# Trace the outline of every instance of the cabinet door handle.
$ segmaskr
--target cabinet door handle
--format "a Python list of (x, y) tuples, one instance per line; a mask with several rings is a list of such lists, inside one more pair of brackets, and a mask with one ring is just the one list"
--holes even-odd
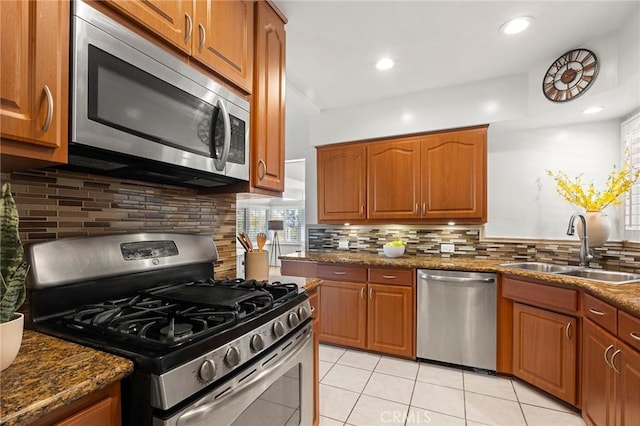
[(613, 348), (613, 344), (611, 344), (605, 349), (604, 354), (604, 359), (606, 363), (609, 367), (613, 368), (611, 365), (607, 356), (608, 352)]
[(206, 38), (206, 32), (204, 26), (200, 23), (198, 24), (199, 30), (199, 46), (198, 50), (201, 51), (203, 50), (205, 44)]
[(415, 203), (414, 212), (414, 216), (418, 216), (419, 208), (419, 203)]
[(360, 214), (363, 215), (364, 215), (364, 205), (361, 205), (360, 210)]
[(398, 278), (394, 275), (382, 275), (383, 278), (388, 279), (395, 279)]
[(45, 85), (43, 89), (46, 97), (47, 103), (47, 115), (44, 123), (42, 127), (42, 132), (47, 132), (49, 129), (52, 122), (54, 111), (54, 100), (51, 92), (48, 86), (49, 85)]
[(571, 340), (570, 332), (571, 326), (571, 322), (569, 322), (566, 327), (565, 330), (565, 334), (568, 340)]
[(425, 216), (426, 214), (426, 202), (423, 202), (422, 205), (422, 216)]
[(619, 370), (616, 368), (615, 363), (615, 358), (621, 351), (621, 349), (618, 349), (612, 354), (610, 364), (613, 369), (617, 374), (621, 374)]
[(369, 300), (372, 300), (373, 294), (373, 289), (371, 288), (369, 288)]
[(602, 312), (591, 308), (589, 310), (590, 313), (601, 316), (606, 315)]
[[(258, 163), (258, 174), (259, 180), (263, 180), (266, 174), (266, 163), (263, 161), (265, 160), (260, 159)], [(260, 175), (260, 171), (262, 171), (262, 172)]]
[(185, 13), (185, 22), (186, 26), (184, 42), (188, 43), (192, 36), (193, 28), (193, 22), (191, 16), (187, 13)]
[(311, 306), (311, 313), (312, 315), (315, 311), (315, 307)]
[(362, 287), (360, 291), (360, 298), (363, 299), (364, 299), (364, 287)]
[(346, 272), (342, 271), (334, 271), (334, 273), (333, 271), (334, 275), (346, 275)]

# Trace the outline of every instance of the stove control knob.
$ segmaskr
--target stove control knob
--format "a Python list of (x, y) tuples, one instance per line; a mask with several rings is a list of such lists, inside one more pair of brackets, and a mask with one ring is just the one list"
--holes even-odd
[(275, 321), (273, 325), (273, 334), (278, 338), (282, 337), (285, 334), (285, 330), (283, 325), (282, 322), (278, 321)]
[(238, 365), (240, 362), (240, 354), (239, 350), (235, 347), (231, 346), (227, 351), (224, 358), (224, 362), (230, 367), (234, 367)]
[(295, 327), (299, 324), (299, 319), (298, 315), (294, 312), (290, 312), (288, 316), (288, 320), (289, 324), (292, 328)]
[(216, 366), (213, 360), (207, 359), (201, 365), (198, 371), (198, 375), (200, 379), (204, 382), (211, 382), (215, 378), (217, 370)]
[(262, 337), (258, 334), (255, 335), (251, 337), (250, 346), (254, 352), (258, 352), (264, 349), (264, 341)]
[(301, 306), (298, 310), (298, 314), (299, 318), (303, 321), (307, 319), (309, 316), (309, 312), (305, 306)]

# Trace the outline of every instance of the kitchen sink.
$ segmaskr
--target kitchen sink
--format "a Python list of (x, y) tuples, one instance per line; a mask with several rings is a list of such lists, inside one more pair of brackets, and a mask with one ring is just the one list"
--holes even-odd
[(501, 264), (500, 266), (524, 270), (547, 273), (559, 273), (572, 271), (577, 268), (573, 266), (559, 265), (547, 263), (537, 262), (520, 262), (518, 263), (509, 263)]
[(558, 272), (558, 275), (577, 277), (585, 279), (599, 281), (611, 284), (625, 284), (640, 281), (640, 274), (611, 271), (588, 269), (578, 269), (564, 272)]

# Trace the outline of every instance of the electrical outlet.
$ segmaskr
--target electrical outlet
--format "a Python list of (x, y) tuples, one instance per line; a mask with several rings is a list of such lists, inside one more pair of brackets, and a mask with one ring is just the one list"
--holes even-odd
[(346, 250), (349, 249), (349, 241), (343, 240), (339, 241), (338, 242), (338, 249)]
[(440, 251), (443, 253), (454, 253), (455, 251), (455, 245), (453, 244), (444, 244), (444, 243), (440, 245)]

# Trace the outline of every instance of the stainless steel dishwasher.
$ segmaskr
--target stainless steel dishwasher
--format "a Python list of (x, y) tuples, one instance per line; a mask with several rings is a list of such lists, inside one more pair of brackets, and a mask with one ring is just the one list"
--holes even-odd
[(496, 290), (496, 274), (487, 273), (419, 269), (417, 273), (418, 277), (417, 296), (417, 358), (432, 360), (492, 371), (496, 371), (496, 311), (497, 307)]

